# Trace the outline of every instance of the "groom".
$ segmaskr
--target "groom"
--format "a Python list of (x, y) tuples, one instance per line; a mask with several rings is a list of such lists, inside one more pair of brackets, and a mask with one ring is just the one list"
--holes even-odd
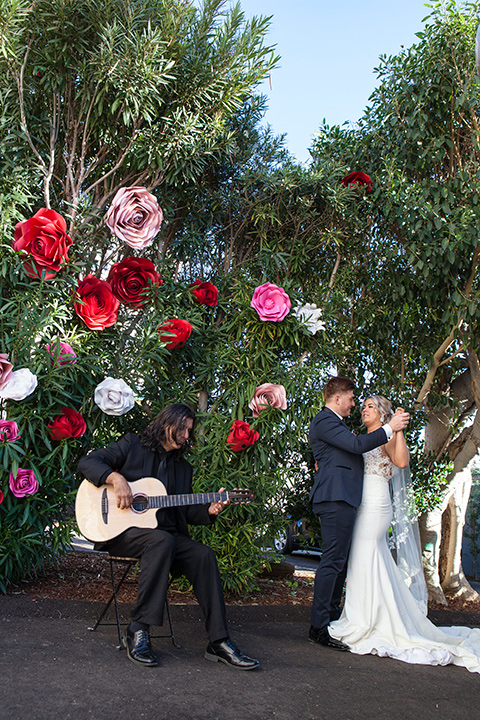
[(316, 573), (309, 640), (313, 642), (340, 650), (348, 650), (348, 646), (329, 636), (328, 625), (340, 616), (339, 606), (346, 574), (346, 568), (357, 508), (362, 500), (363, 476), (363, 459), (362, 454), (386, 443), (394, 432), (404, 429), (408, 425), (409, 416), (406, 412), (397, 413), (381, 428), (365, 435), (356, 436), (348, 430), (343, 418), (348, 417), (355, 404), (353, 381), (345, 377), (331, 377), (323, 389), (325, 406), (313, 419), (310, 426), (309, 439), (316, 463), (316, 470), (310, 496), (313, 510), (320, 520), (322, 537), (322, 556)]

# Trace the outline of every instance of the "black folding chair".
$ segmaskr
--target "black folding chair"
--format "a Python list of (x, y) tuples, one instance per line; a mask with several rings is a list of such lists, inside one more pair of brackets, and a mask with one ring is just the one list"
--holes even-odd
[[(111, 582), (112, 586), (112, 595), (104, 607), (94, 626), (87, 628), (91, 631), (96, 631), (99, 625), (117, 625), (119, 645), (117, 647), (120, 651), (123, 647), (121, 628), (122, 623), (120, 617), (118, 602), (118, 593), (133, 566), (139, 561), (138, 558), (116, 556), (110, 555), (109, 558)], [(152, 638), (163, 638), (170, 637), (174, 646), (181, 649), (181, 646), (176, 642), (170, 608), (167, 598), (166, 603), (166, 608), (170, 629), (170, 633), (161, 635), (151, 635)], [(114, 604), (116, 622), (105, 622), (104, 619), (112, 603)], [(115, 579), (115, 564), (124, 564), (126, 567), (119, 581)]]

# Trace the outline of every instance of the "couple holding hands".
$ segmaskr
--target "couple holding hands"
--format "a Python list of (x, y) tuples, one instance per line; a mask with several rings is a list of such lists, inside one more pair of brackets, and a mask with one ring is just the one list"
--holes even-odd
[[(354, 406), (354, 383), (346, 377), (332, 377), (324, 388), (325, 406), (311, 422), (309, 437), (316, 464), (315, 480), (310, 494), (313, 510), (320, 517), (323, 552), (316, 575), (309, 640), (324, 646), (361, 654), (374, 654), (417, 664), (440, 665), (455, 664), (480, 673), (480, 630), (461, 627), (436, 628), (427, 618), (427, 589), (423, 575), (417, 523), (408, 494), (406, 477), (409, 455), (403, 434), (410, 416), (400, 408), (393, 414), (391, 403), (384, 397), (375, 395), (367, 398), (362, 407), (362, 418), (368, 432), (358, 437), (349, 431), (344, 421)], [(396, 562), (391, 553), (388, 540), (389, 527), (394, 531)], [(346, 576), (345, 604), (339, 608)]]

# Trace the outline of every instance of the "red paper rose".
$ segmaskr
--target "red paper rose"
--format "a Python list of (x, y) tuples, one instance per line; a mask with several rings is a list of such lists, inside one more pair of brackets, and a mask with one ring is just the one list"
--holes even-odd
[(345, 188), (351, 185), (364, 188), (366, 192), (371, 192), (371, 188), (372, 182), (371, 178), (366, 174), (360, 171), (355, 171), (342, 178), (341, 183)]
[(87, 428), (86, 424), (81, 414), (70, 408), (65, 407), (61, 409), (62, 414), (54, 417), (48, 425), (51, 438), (59, 441), (65, 438), (77, 438), (82, 436), (85, 432)]
[(14, 250), (26, 253), (30, 258), (24, 262), (24, 267), (28, 276), (34, 278), (41, 277), (42, 271), (46, 269), (46, 279), (54, 278), (63, 263), (68, 261), (68, 250), (71, 246), (73, 241), (66, 233), (66, 223), (62, 216), (50, 209), (42, 208), (30, 219), (17, 223), (14, 233)]
[(233, 422), (227, 439), (227, 443), (233, 452), (238, 452), (254, 444), (259, 438), (259, 433), (251, 428), (247, 422), (237, 420)]
[(99, 279), (92, 275), (87, 275), (84, 280), (79, 283), (74, 298), (74, 308), (76, 313), (85, 323), (91, 330), (102, 330), (115, 324), (119, 305), (118, 299), (113, 295), (110, 283)]
[[(169, 350), (182, 347), (190, 336), (193, 328), (188, 321), (174, 318), (163, 323), (160, 327), (158, 331), (161, 335), (161, 340)], [(165, 331), (173, 334), (165, 334)]]
[(153, 285), (162, 286), (163, 280), (155, 269), (154, 263), (147, 259), (134, 257), (127, 257), (120, 262), (112, 265), (107, 280), (111, 285), (113, 294), (122, 302), (131, 305), (139, 307), (145, 305), (146, 295), (149, 287)]
[(199, 278), (190, 286), (191, 292), (199, 303), (213, 307), (218, 304), (218, 290), (216, 286), (209, 282), (202, 282)]

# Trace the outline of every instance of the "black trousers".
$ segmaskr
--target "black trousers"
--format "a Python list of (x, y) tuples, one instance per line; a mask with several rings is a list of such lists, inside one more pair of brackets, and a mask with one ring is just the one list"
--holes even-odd
[(314, 596), (311, 614), (311, 623), (314, 627), (321, 628), (329, 625), (333, 614), (338, 609), (341, 599), (346, 574), (348, 555), (351, 543), (356, 514), (356, 508), (344, 502), (322, 502), (314, 504), (314, 512), (320, 517), (322, 540), (322, 556), (316, 574), (314, 586)]
[(211, 641), (219, 640), (228, 636), (225, 605), (222, 586), (215, 554), (211, 548), (180, 533), (172, 533), (159, 529), (130, 528), (120, 536), (109, 542), (106, 549), (113, 555), (136, 557), (140, 558), (140, 572), (138, 585), (137, 602), (132, 612), (131, 619), (150, 625), (162, 626), (170, 572), (185, 575), (190, 582), (204, 615), (207, 634)]

